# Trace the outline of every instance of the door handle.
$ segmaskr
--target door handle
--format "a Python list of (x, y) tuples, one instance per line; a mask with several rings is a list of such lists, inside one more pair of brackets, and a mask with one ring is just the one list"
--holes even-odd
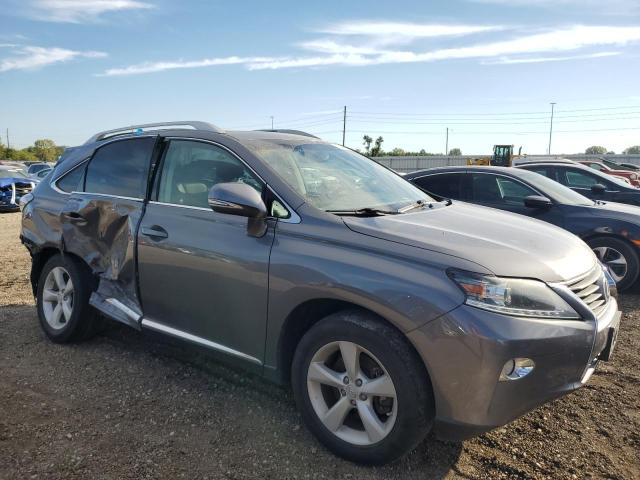
[(86, 218), (77, 212), (71, 211), (67, 212), (63, 212), (63, 216), (68, 220), (71, 222), (80, 224), (85, 223), (87, 222)]
[(160, 239), (168, 238), (168, 233), (163, 227), (156, 225), (148, 227), (141, 227), (141, 233), (146, 236), (151, 238)]

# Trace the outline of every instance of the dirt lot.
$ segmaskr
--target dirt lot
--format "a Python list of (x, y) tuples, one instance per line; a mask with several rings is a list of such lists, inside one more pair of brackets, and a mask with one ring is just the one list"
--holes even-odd
[(599, 369), (587, 387), (541, 408), (503, 428), (464, 443), (445, 443), (430, 438), (406, 459), (383, 468), (365, 468), (341, 460), (326, 452), (301, 424), (289, 391), (219, 365), (204, 355), (186, 352), (183, 348), (114, 324), (104, 334), (84, 344), (62, 346), (49, 343), (39, 329), (28, 282), (29, 258), (18, 239), (20, 214), (0, 214), (0, 437), (0, 479), (112, 478), (117, 479), (168, 478), (298, 478), (302, 479), (475, 478), (640, 478), (640, 294), (627, 294), (620, 300), (625, 313), (614, 362)]

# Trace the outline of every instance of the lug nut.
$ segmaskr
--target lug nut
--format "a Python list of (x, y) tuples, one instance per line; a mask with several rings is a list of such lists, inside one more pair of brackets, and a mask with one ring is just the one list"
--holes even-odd
[(355, 382), (356, 386), (360, 387), (361, 385), (362, 387), (363, 381), (361, 379), (357, 379)]
[(361, 393), (359, 397), (361, 399), (359, 400), (366, 401), (367, 399), (367, 395), (363, 393)]
[(341, 389), (340, 391), (342, 396), (346, 396), (346, 391), (345, 389)]
[(345, 376), (343, 380), (344, 384), (349, 384), (349, 377), (347, 376)]
[(356, 401), (355, 400), (351, 400), (351, 403), (354, 407), (356, 405)]

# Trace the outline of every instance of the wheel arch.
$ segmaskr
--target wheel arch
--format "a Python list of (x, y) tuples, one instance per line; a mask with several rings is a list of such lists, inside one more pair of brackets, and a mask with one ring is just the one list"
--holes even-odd
[(289, 384), (293, 357), (297, 346), (304, 335), (311, 327), (329, 315), (342, 311), (351, 310), (357, 310), (373, 316), (395, 330), (403, 337), (424, 370), (425, 375), (431, 387), (431, 378), (426, 364), (413, 343), (401, 329), (395, 324), (374, 311), (352, 302), (328, 298), (319, 298), (305, 301), (294, 308), (284, 321), (278, 342), (277, 351), (277, 361), (278, 381), (283, 384)]
[(66, 252), (54, 247), (47, 247), (39, 250), (32, 255), (32, 263), (30, 277), (33, 295), (35, 297), (37, 290), (39, 278), (44, 267), (48, 260), (57, 254), (72, 258), (77, 262), (84, 266), (88, 267), (85, 261), (80, 257), (74, 253)]

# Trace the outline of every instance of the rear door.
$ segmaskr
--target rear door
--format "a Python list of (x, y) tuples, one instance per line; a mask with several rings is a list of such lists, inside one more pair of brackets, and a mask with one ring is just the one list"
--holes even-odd
[[(138, 327), (142, 312), (136, 286), (136, 256), (135, 241), (137, 228), (144, 208), (144, 200), (147, 190), (151, 161), (157, 137), (151, 136), (113, 141), (98, 148), (87, 163), (78, 167), (58, 182), (59, 187), (72, 190), (61, 212), (62, 240), (64, 250), (77, 255), (84, 259), (99, 279), (98, 289), (90, 299), (91, 304), (108, 315), (134, 327)], [(68, 179), (69, 186), (63, 186)]]
[(269, 258), (274, 237), (274, 226), (270, 227), (262, 238), (247, 235), (247, 218), (216, 213), (208, 205), (208, 192), (215, 184), (229, 182), (246, 183), (262, 193), (266, 186), (240, 158), (221, 145), (193, 140), (172, 139), (166, 148), (156, 180), (153, 193), (141, 223), (138, 240), (140, 290), (144, 309), (143, 326), (177, 336), (259, 365), (263, 357), (267, 312)]

